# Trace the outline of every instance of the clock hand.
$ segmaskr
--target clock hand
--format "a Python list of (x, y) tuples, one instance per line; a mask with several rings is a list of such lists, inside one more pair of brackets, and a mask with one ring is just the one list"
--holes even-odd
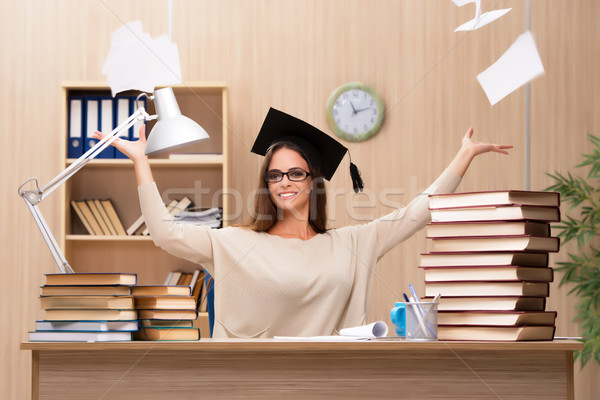
[(349, 102), (353, 111), (353, 115), (356, 115), (357, 113), (357, 111), (354, 106), (351, 100), (349, 100)]
[(354, 110), (355, 115), (356, 114), (359, 113), (363, 111), (369, 110), (372, 108), (368, 107), (367, 108), (357, 109), (359, 110)]

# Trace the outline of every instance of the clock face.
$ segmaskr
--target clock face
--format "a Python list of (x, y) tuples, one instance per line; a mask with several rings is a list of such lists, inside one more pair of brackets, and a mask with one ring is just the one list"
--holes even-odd
[(351, 83), (342, 86), (332, 93), (327, 105), (327, 119), (330, 126), (338, 136), (350, 141), (359, 141), (367, 139), (376, 133), (380, 128), (383, 118), (383, 102), (378, 94), (372, 89), (366, 85), (359, 83)]

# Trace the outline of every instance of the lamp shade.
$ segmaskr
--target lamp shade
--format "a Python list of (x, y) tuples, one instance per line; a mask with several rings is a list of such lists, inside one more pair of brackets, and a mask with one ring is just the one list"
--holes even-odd
[(209, 138), (209, 136), (203, 128), (191, 119), (182, 115), (174, 95), (172, 88), (168, 87), (154, 91), (154, 99), (157, 116), (157, 122), (148, 137), (145, 154), (148, 155), (171, 150), (196, 143)]

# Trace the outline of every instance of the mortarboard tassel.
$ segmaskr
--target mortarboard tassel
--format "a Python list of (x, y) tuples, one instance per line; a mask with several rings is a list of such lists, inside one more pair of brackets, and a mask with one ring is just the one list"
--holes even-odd
[(350, 171), (354, 192), (357, 193), (363, 190), (364, 186), (359, 169), (357, 167), (354, 163), (350, 162)]

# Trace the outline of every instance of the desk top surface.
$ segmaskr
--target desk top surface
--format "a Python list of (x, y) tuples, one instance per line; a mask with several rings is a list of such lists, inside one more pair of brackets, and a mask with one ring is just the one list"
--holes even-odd
[(51, 351), (95, 351), (99, 350), (142, 351), (152, 350), (159, 351), (237, 352), (302, 351), (325, 351), (329, 352), (362, 351), (383, 351), (434, 350), (492, 350), (515, 351), (568, 351), (579, 350), (583, 348), (583, 343), (573, 340), (506, 342), (458, 341), (439, 341), (417, 342), (389, 338), (385, 339), (359, 341), (325, 342), (278, 340), (272, 339), (202, 339), (198, 341), (161, 341), (95, 342), (91, 343), (81, 342), (22, 342), (20, 348), (24, 350)]

